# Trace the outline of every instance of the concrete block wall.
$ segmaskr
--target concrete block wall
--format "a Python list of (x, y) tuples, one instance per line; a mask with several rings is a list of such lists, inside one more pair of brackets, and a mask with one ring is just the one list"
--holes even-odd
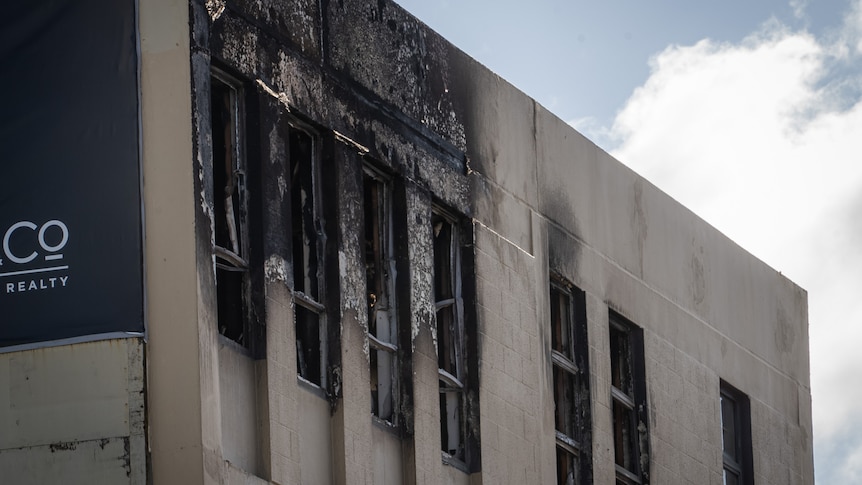
[(670, 342), (650, 332), (645, 341), (646, 366), (649, 383), (650, 417), (652, 421), (651, 443), (655, 459), (652, 463), (652, 476), (655, 483), (698, 483), (721, 484), (722, 455), (720, 412), (718, 397), (719, 387), (719, 376), (701, 363), (677, 349)]
[(482, 434), (483, 483), (546, 483), (553, 478), (553, 447), (548, 447), (547, 433), (553, 434), (553, 401), (548, 399), (549, 361), (545, 351), (550, 346), (544, 342), (547, 332), (541, 331), (538, 319), (535, 287), (538, 277), (543, 273), (536, 263), (536, 258), (477, 222), (475, 232), (476, 275), (481, 347), (480, 401)]
[(608, 311), (606, 303), (595, 295), (588, 293), (586, 297), (588, 326), (589, 356), (591, 373), (590, 378), (592, 429), (592, 466), (594, 483), (603, 484), (615, 483), (613, 436), (612, 432), (611, 387), (610, 343), (607, 323)]
[(0, 479), (5, 483), (27, 485), (114, 483), (134, 485), (146, 483), (146, 460), (144, 394), (144, 345), (140, 338), (109, 340), (0, 354)]

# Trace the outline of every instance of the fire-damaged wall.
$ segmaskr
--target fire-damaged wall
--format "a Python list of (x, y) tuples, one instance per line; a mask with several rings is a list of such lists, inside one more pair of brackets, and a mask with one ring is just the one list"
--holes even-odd
[(806, 293), (752, 256), (388, 0), (201, 1), (142, 0), (142, 16), (153, 24), (143, 59), (144, 162), (150, 335), (147, 385), (151, 480), (160, 483), (240, 483), (720, 483), (725, 475), (774, 484), (813, 483)]

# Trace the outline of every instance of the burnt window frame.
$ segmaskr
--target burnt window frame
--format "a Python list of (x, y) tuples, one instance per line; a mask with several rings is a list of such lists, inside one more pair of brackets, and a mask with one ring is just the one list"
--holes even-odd
[[(210, 171), (209, 175), (213, 193), (212, 255), (216, 293), (216, 326), (220, 337), (232, 342), (258, 359), (263, 353), (264, 343), (262, 324), (256, 316), (254, 292), (256, 268), (254, 264), (257, 256), (251, 243), (254, 227), (252, 204), (254, 195), (250, 189), (250, 159), (257, 157), (255, 139), (248, 123), (253, 116), (254, 101), (250, 98), (254, 94), (247, 84), (214, 64), (210, 67), (209, 84), (209, 117)], [(216, 164), (220, 161), (227, 163), (227, 153), (219, 157), (219, 150), (231, 153), (233, 170), (221, 174)], [(215, 99), (219, 92), (227, 97), (222, 110), (216, 110)], [(220, 135), (215, 123), (224, 120), (225, 112), (229, 116), (228, 125), (221, 124), (226, 133)], [(233, 190), (229, 198), (222, 197), (223, 185)], [(229, 149), (225, 144), (229, 139), (233, 142)], [(224, 230), (228, 233), (225, 241)], [(220, 140), (222, 148), (218, 148)]]
[[(586, 484), (592, 482), (591, 437), (591, 400), (589, 384), (589, 370), (586, 299), (586, 293), (572, 284), (553, 271), (549, 287), (549, 299), (551, 343), (552, 385), (554, 404), (556, 455), (556, 479), (558, 484)], [(562, 391), (567, 402), (565, 406), (560, 405)]]
[(613, 310), (609, 310), (609, 353), (611, 364), (610, 397), (616, 483), (628, 485), (636, 484), (645, 485), (649, 484), (649, 427), (646, 388), (643, 329)]
[[(398, 266), (400, 254), (395, 235), (394, 182), (393, 178), (366, 161), (362, 165), (363, 240), (363, 260), (366, 271), (367, 321), (366, 333), (369, 349), (371, 413), (376, 422), (396, 431), (402, 425), (400, 396), (403, 387), (401, 357), (404, 351), (400, 344), (403, 334), (396, 282), (399, 272)], [(389, 367), (388, 384), (390, 388), (388, 399), (379, 393), (381, 368)], [(378, 327), (381, 301), (384, 306), (386, 326), (384, 332)], [(370, 272), (372, 267), (380, 269), (373, 276)], [(373, 233), (370, 241), (369, 228)], [(369, 207), (372, 197), (374, 205)], [(389, 410), (384, 411), (386, 403)], [(388, 365), (381, 362), (388, 360)]]
[[(481, 469), (479, 438), (478, 363), (477, 333), (475, 311), (475, 269), (472, 226), (469, 220), (436, 203), (432, 207), (431, 227), (432, 239), (433, 302), (435, 309), (435, 336), (438, 354), (438, 386), (440, 397), (441, 452), (443, 463), (457, 468), (468, 473), (475, 473)], [(438, 287), (442, 281), (438, 281), (444, 261), (452, 295), (438, 295)], [(445, 227), (449, 227), (446, 248), (449, 254), (445, 260), (440, 260), (438, 238)], [(456, 407), (458, 411), (457, 424), (448, 418), (446, 410), (450, 403), (449, 394), (454, 394)], [(453, 351), (450, 357), (454, 362), (441, 366), (447, 340), (453, 340)], [(453, 428), (457, 431), (458, 439), (457, 448), (453, 454), (447, 446), (447, 438), (452, 435)], [(451, 324), (445, 328), (441, 323), (441, 311), (452, 309)], [(441, 329), (448, 331), (452, 335), (441, 334)]]
[[(729, 472), (737, 476), (736, 485), (750, 485), (754, 484), (751, 426), (750, 400), (747, 395), (722, 379), (720, 383), (719, 396), (719, 413), (722, 435), (722, 443), (723, 483), (728, 484), (726, 477)], [(730, 431), (732, 432), (733, 450), (728, 451), (728, 429), (725, 411), (726, 406), (730, 407), (733, 421)]]
[[(287, 175), (289, 248), (291, 265), (291, 293), (294, 309), (294, 332), (298, 381), (329, 396), (330, 379), (329, 372), (330, 344), (328, 314), (326, 300), (326, 270), (325, 247), (327, 242), (321, 184), (321, 172), (323, 141), (318, 129), (294, 116), (287, 116)], [(316, 345), (303, 345), (302, 335), (312, 336), (316, 333)], [(310, 193), (310, 208), (301, 203), (303, 196), (307, 199)], [(314, 365), (309, 369), (308, 356), (314, 356)], [(299, 142), (298, 137), (306, 138), (309, 148)]]

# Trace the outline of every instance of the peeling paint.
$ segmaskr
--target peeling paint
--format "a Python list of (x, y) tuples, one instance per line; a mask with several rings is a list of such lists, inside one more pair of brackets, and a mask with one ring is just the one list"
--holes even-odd
[[(206, 189), (204, 165), (201, 159), (201, 154), (199, 151), (198, 156), (198, 177), (201, 183), (201, 190), (199, 196), (201, 207), (203, 214), (207, 219), (209, 223), (210, 229), (209, 233), (211, 246), (215, 246), (215, 217), (214, 210), (209, 201), (209, 197), (207, 197)], [(211, 136), (207, 135), (207, 141), (211, 144)], [(215, 259), (213, 256), (213, 271), (215, 271)]]
[[(286, 157), (286, 148), (284, 139), (277, 123), (274, 123), (268, 135), (269, 140), (270, 162), (272, 164), (280, 164)], [(281, 173), (278, 177), (282, 178)], [(282, 191), (282, 196), (284, 195)]]
[(268, 282), (281, 282), (287, 284), (287, 276), (288, 272), (287, 267), (287, 262), (281, 257), (277, 255), (272, 255), (265, 261), (264, 268), (265, 277)]
[(366, 155), (371, 151), (366, 147), (337, 131), (333, 131), (334, 136), (337, 140), (350, 146), (354, 148), (358, 151), (360, 155)]
[(207, 0), (206, 5), (206, 9), (210, 17), (211, 21), (215, 22), (219, 18), (220, 18), (226, 8), (226, 4), (225, 0)]
[[(201, 206), (203, 214), (209, 222), (209, 226), (210, 248), (215, 247), (215, 216), (213, 207), (210, 205), (206, 196), (206, 190), (202, 189), (200, 194)], [(216, 256), (213, 251), (210, 257), (211, 261), (213, 275), (216, 271)]]
[[(349, 288), (359, 288), (365, 286), (359, 275), (349, 271), (349, 268), (355, 267), (350, 258), (344, 251), (339, 251), (339, 269), (342, 283)], [(345, 311), (364, 312), (364, 300), (352, 293), (344, 292), (345, 300), (343, 304)]]
[(415, 191), (408, 191), (407, 196), (408, 214), (414, 214), (408, 221), (408, 255), (412, 264), (411, 273), (411, 281), (412, 307), (415, 308), (411, 324), (411, 344), (414, 351), (415, 344), (423, 325), (427, 325), (436, 354), (437, 350), (436, 313), (433, 301), (433, 239), (430, 216), (430, 206), (425, 194)]
[(224, 55), (234, 60), (240, 66), (245, 69), (256, 71), (261, 63), (259, 63), (259, 39), (256, 31), (250, 30), (245, 30), (236, 34), (225, 37)]
[(282, 92), (278, 92), (269, 86), (261, 79), (257, 79), (256, 82), (265, 92), (274, 98), (289, 112), (290, 110), (290, 101), (286, 93)]
[(280, 195), (283, 199), (287, 191), (287, 183), (283, 175), (279, 174), (277, 178), (277, 184)]

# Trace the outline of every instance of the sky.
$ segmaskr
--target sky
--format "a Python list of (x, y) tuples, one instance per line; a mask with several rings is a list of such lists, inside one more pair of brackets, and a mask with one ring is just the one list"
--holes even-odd
[(395, 0), (443, 36), (534, 99), (744, 247), (808, 291), (816, 482), (820, 485), (862, 483), (862, 313), (862, 0), (774, 0), (713, 2), (690, 0), (519, 0)]

